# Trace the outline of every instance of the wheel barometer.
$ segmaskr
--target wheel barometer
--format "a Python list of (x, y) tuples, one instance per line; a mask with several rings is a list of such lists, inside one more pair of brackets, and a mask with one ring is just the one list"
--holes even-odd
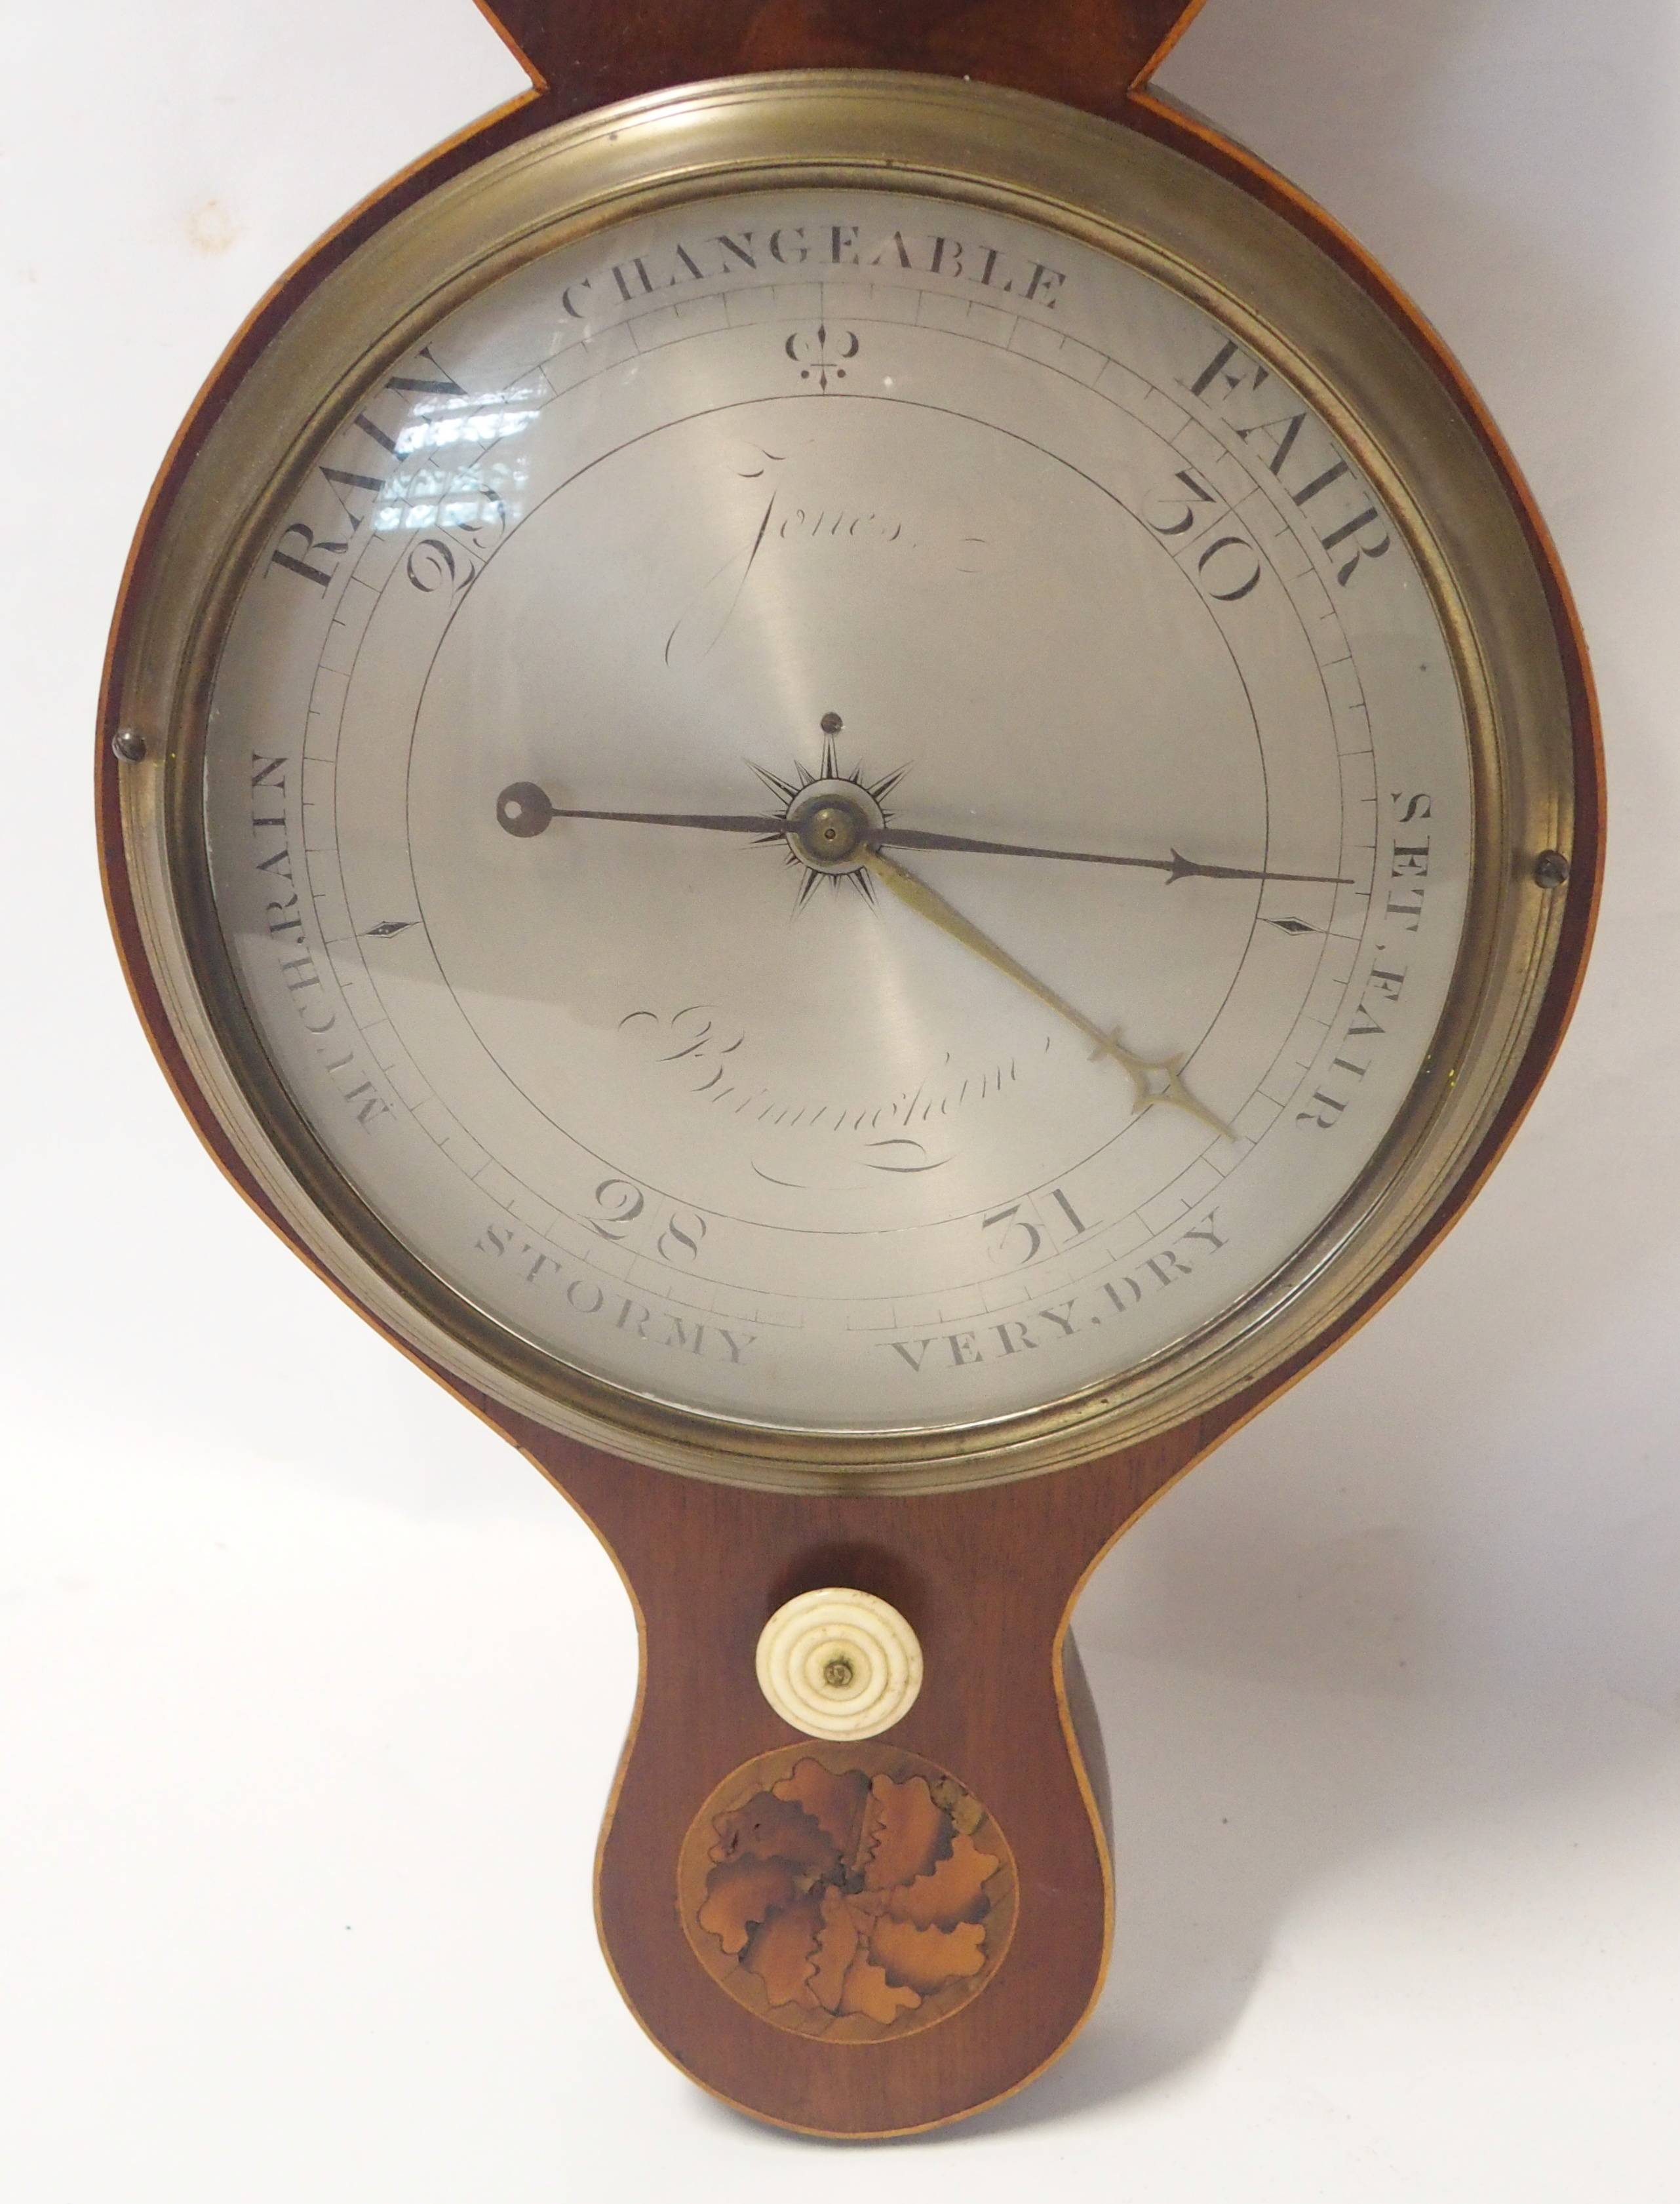
[(1012, 27), (956, 9), (672, 5), (632, 51), (612, 9), (497, 5), (544, 87), (355, 216), (261, 310), (192, 414), (145, 522), (115, 629), (100, 755), (109, 898), (139, 1008), (186, 1109), (245, 1196), (356, 1307), (527, 1452), (600, 1531), (638, 1603), (643, 1687), (598, 1861), (600, 1933), (623, 1993), (654, 2039), (703, 2085), (766, 2119), (831, 2136), (905, 2132), (992, 2102), (1045, 2065), (1092, 2004), (1111, 1910), (1101, 1760), (1066, 1621), (1088, 1569), (1149, 1497), (1361, 1321), (1452, 1221), (1529, 1102), (1562, 1029), (1585, 952), (1600, 862), (1597, 750), (1583, 656), (1547, 542), (1494, 434), (1440, 347), (1345, 238), (1245, 156), (1140, 89), (1186, 9), (1169, 0), (1021, 10)]

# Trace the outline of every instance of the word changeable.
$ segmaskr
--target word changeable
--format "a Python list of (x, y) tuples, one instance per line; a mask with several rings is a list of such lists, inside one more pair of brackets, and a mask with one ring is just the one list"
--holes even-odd
[(1010, 248), (944, 235), (920, 236), (896, 229), (884, 236), (858, 221), (787, 225), (765, 231), (743, 227), (732, 234), (666, 240), (574, 281), (561, 294), (562, 307), (575, 320), (588, 323), (640, 299), (745, 273), (802, 275), (808, 279), (837, 270), (885, 269), (918, 273), (1048, 309), (1054, 309), (1067, 278), (1063, 272)]

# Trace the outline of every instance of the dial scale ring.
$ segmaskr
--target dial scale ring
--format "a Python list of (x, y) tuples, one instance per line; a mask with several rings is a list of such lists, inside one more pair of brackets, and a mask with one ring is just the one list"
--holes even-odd
[[(1539, 1002), (1557, 928), (1557, 911), (1522, 867), (1539, 850), (1571, 844), (1567, 711), (1553, 648), (1540, 640), (1546, 610), (1536, 589), (1495, 590), (1485, 578), (1521, 554), (1505, 508), (1482, 494), (1474, 444), (1443, 403), (1430, 407), (1423, 370), (1398, 343), (1385, 350), (1377, 315), (1350, 287), (1319, 300), (1321, 355), (1339, 359), (1334, 388), (1299, 341), (1286, 341), (1264, 317), (1267, 297), (1298, 283), (1308, 256), (1247, 202), (1204, 175), (1189, 191), (1165, 156), (1140, 140), (1115, 148), (1113, 134), (1060, 113), (1024, 150), (1015, 129), (1025, 101), (897, 80), (797, 79), (671, 96), (626, 110), (612, 132), (594, 117), (536, 139), (436, 195), (423, 253), (400, 216), (350, 268), (328, 279), (235, 400), (221, 432), (226, 465), (213, 441), (207, 462), (173, 518), (161, 585), (150, 607), (151, 647), (136, 655), (124, 718), (178, 729), (167, 774), (146, 773), (123, 791), (144, 876), (157, 961), (174, 975), (180, 1027), (204, 1082), (254, 1171), (306, 1244), (419, 1351), (510, 1404), (650, 1460), (703, 1474), (775, 1484), (862, 1477), (901, 1487), (955, 1478), (961, 1483), (1050, 1468), (1180, 1420), (1198, 1406), (1239, 1391), (1266, 1368), (1297, 1352), (1387, 1269), (1488, 1129), (1498, 1108), (1504, 1073), (1518, 1055)], [(819, 227), (823, 210), (885, 204), (955, 208), (1017, 244), (1020, 264), (1007, 280), (1032, 283), (1019, 242), (1059, 234), (1068, 240), (1062, 258), (1091, 252), (1094, 240), (1130, 279), (1157, 286), (1185, 315), (1216, 308), (1211, 342), (1181, 369), (1182, 382), (1205, 368), (1228, 339), (1252, 383), (1255, 367), (1307, 404), (1327, 465), (1368, 487), (1419, 579), (1462, 719), (1464, 783), (1459, 827), (1458, 957), (1438, 977), (1439, 1011), (1425, 1040), (1411, 1043), (1417, 1069), (1390, 1122), (1320, 1218), (1253, 1275), (1229, 1306), (1216, 1302), (1187, 1325), (1164, 1321), (1149, 1354), (1075, 1369), (1068, 1383), (994, 1398), (982, 1413), (965, 1414), (960, 1383), (965, 1354), (1000, 1340), (993, 1359), (1012, 1354), (1009, 1326), (1044, 1305), (1072, 1311), (1065, 1274), (1013, 1300), (973, 1269), (890, 1308), (876, 1344), (909, 1365), (951, 1362), (932, 1413), (917, 1407), (911, 1388), (868, 1429), (827, 1399), (802, 1419), (778, 1419), (776, 1388), (744, 1399), (718, 1388), (734, 1369), (735, 1342), (753, 1326), (713, 1305), (713, 1336), (731, 1334), (713, 1373), (714, 1390), (686, 1393), (631, 1363), (582, 1367), (458, 1276), (444, 1279), (432, 1261), (381, 1222), (299, 1117), (273, 1033), (254, 1030), (244, 986), (224, 952), (205, 854), (201, 792), (207, 700), (225, 668), (239, 584), (273, 578), (275, 552), (307, 567), (325, 529), (301, 523), (310, 539), (284, 534), (311, 477), (324, 466), (357, 473), (339, 447), (372, 396), (394, 378), (420, 382), (422, 345), (497, 280), (567, 250), (582, 270), (627, 265), (624, 240), (648, 234), (678, 237), (688, 211), (751, 203)], [(790, 380), (833, 376), (815, 403), (857, 410), (864, 329), (871, 329), (849, 268), (810, 295), (810, 286), (695, 285), (696, 299), (748, 299), (761, 308)], [(976, 1190), (951, 1212), (970, 1226), (1025, 1204), (991, 1230), (1017, 1251), (1050, 1232), (1085, 1226), (1079, 1191), (1061, 1164)], [(756, 728), (750, 744), (736, 741), (738, 788), (727, 792), (744, 814), (766, 807), (746, 769), (754, 762), (775, 775), (815, 772), (820, 740), (815, 708), (789, 714), (779, 750)], [(625, 1187), (615, 1202), (666, 1195), (665, 1230), (704, 1215), (709, 1232), (727, 1205), (709, 1211), (690, 1188), (653, 1186), (603, 1151), (595, 1187)], [(896, 768), (914, 749), (848, 711), (836, 755), (843, 773), (866, 741), (870, 771)], [(427, 931), (405, 944), (408, 911), (350, 908), (357, 933), (394, 968)], [(1304, 887), (1296, 896), (1330, 896), (1322, 921), (1250, 892), (1252, 932), (1279, 920), (1320, 927), (1309, 946), (1329, 948), (1339, 885)], [(1136, 1264), (1115, 1274), (1137, 1289), (1139, 1269), (1154, 1260), (1156, 1282), (1189, 1276), (1195, 1247), (1145, 1232)], [(1020, 368), (1026, 348), (1074, 342), (1024, 300), (1013, 325), (1024, 333), (1020, 347), (992, 346), (1006, 377)], [(492, 773), (482, 793), (484, 835), (507, 855), (544, 863), (556, 845), (534, 838), (518, 842), (496, 833), (493, 804), (511, 773)], [(251, 516), (238, 542), (216, 542), (207, 515), (238, 477)], [(412, 531), (404, 552), (437, 541), (466, 563), (473, 528)], [(1035, 1039), (1082, 1058), (1079, 1037), (1044, 1012), (1027, 1020)], [(922, 768), (886, 798), (893, 825), (912, 821), (910, 797), (939, 777)], [(1316, 864), (1339, 881), (1346, 874), (1343, 820)], [(1186, 1229), (1223, 1237), (1215, 1210), (1180, 1206)], [(673, 1303), (650, 1321), (694, 1326), (708, 1321), (704, 1308)], [(769, 395), (761, 387), (744, 410), (790, 412), (814, 401)], [(1304, 486), (1298, 467), (1270, 477), (1280, 512)], [(296, 386), (305, 353), (340, 364), (334, 378), (316, 367), (301, 405)], [(570, 768), (568, 787), (547, 791), (576, 809), (632, 807), (595, 804)], [(948, 298), (949, 287), (873, 285), (880, 297)], [(1127, 1129), (1134, 1143), (1174, 1114), (1153, 1105)], [(1123, 1120), (1133, 1096), (1118, 1067), (1102, 1066)], [(978, 107), (997, 133), (977, 161), (971, 116)], [(571, 1220), (581, 1233), (618, 1222), (612, 1210)], [(971, 876), (949, 868), (937, 874), (948, 901)], [(1239, 590), (1247, 572), (1227, 560), (1213, 578)], [(1258, 852), (1216, 851), (1254, 870), (1270, 863)], [(1412, 487), (1422, 480), (1433, 493), (1426, 524)], [(1173, 884), (1153, 892), (1170, 904), (1198, 883)], [(1180, 1051), (1177, 1034), (1161, 1033), (1156, 1057)], [(533, 1259), (565, 1251), (527, 1235)], [(878, 221), (871, 244), (906, 233)], [(688, 1006), (686, 995), (648, 1014), (671, 1016)], [(195, 915), (186, 934), (175, 921), (176, 903)], [(281, 566), (279, 576), (313, 592), (314, 583)], [(627, 329), (636, 300), (604, 332)], [(1519, 749), (1508, 729), (1540, 730)], [(1056, 1327), (1040, 1318), (1033, 1350)], [(1299, 854), (1280, 871), (1310, 872)], [(1098, 855), (1124, 855), (1112, 834)], [(1163, 471), (1160, 495), (1173, 491), (1174, 470)], [(728, 859), (738, 870), (747, 862), (732, 843)], [(903, 865), (935, 862), (905, 850)], [(779, 131), (790, 142), (779, 156), (772, 142)], [(1326, 291), (1322, 269), (1313, 269), (1316, 287)]]

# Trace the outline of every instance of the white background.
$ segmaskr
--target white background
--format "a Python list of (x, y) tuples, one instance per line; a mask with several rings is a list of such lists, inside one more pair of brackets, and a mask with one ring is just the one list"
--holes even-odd
[(9, 484), (0, 539), (4, 1254), (0, 1285), (0, 2192), (13, 2204), (534, 2204), (539, 2198), (843, 2199), (1059, 2195), (1116, 2204), (1661, 2200), (1680, 2194), (1680, 1178), (1674, 1164), (1680, 652), (1680, 15), (1672, 0), (1213, 0), (1162, 79), (1315, 193), (1420, 301), (1493, 406), (1554, 530), (1579, 597), (1602, 691), (1612, 785), (1612, 861), (1595, 961), (1563, 1058), (1514, 1148), (1464, 1223), (1388, 1311), (1159, 1505), (1098, 1573), (1080, 1617), (1115, 1773), (1121, 1893), (1114, 1971), (1093, 2023), (1044, 2081), (959, 2130), (855, 2154), (753, 2127), (696, 2092), (648, 2047), (611, 1989), (589, 1921), (590, 1852), (633, 1690), (634, 1628), (607, 1561), (535, 1472), (339, 1306), (225, 1188), (168, 1096), (127, 1005), (101, 913), (89, 805), (92, 729), (106, 625), (145, 490), (200, 380), (259, 293), (351, 202), (519, 86), (518, 72), (468, 0), (134, 0), (99, 11), (6, 0), (0, 92), (0, 407)]

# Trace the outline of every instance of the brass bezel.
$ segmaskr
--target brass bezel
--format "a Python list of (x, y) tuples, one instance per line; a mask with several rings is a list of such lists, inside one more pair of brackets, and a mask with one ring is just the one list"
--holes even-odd
[[(633, 100), (533, 136), (448, 181), (385, 225), (322, 281), (263, 351), (213, 424), (168, 514), (141, 592), (119, 712), (148, 738), (147, 760), (122, 772), (124, 841), (145, 951), (186, 1063), (252, 1179), (319, 1265), (376, 1320), (465, 1386), (594, 1446), (686, 1474), (786, 1490), (944, 1489), (1044, 1472), (1163, 1431), (1252, 1386), (1326, 1334), (1420, 1242), (1484, 1146), (1523, 1058), (1557, 952), (1565, 898), (1535, 883), (1535, 855), (1572, 847), (1574, 773), (1569, 694), (1542, 578), (1509, 494), (1467, 420), (1429, 364), (1376, 303), (1297, 229), (1246, 193), (1149, 138), (1020, 92), (894, 73), (805, 71), (707, 84)], [(1308, 1244), (1223, 1316), (1130, 1374), (1039, 1409), (978, 1424), (883, 1434), (813, 1433), (742, 1424), (648, 1401), (544, 1356), (447, 1287), (372, 1214), (328, 1163), (269, 1063), (239, 993), (210, 900), (202, 821), (203, 735), (218, 648), (248, 567), (323, 440), (365, 389), (452, 308), (516, 265), (615, 221), (718, 193), (794, 184), (917, 190), (1050, 224), (1138, 264), (1209, 309), (1312, 402), (1385, 499), (1434, 594), (1454, 657), (1471, 734), (1476, 852), (1463, 948), (1433, 1051), (1377, 1156)]]

